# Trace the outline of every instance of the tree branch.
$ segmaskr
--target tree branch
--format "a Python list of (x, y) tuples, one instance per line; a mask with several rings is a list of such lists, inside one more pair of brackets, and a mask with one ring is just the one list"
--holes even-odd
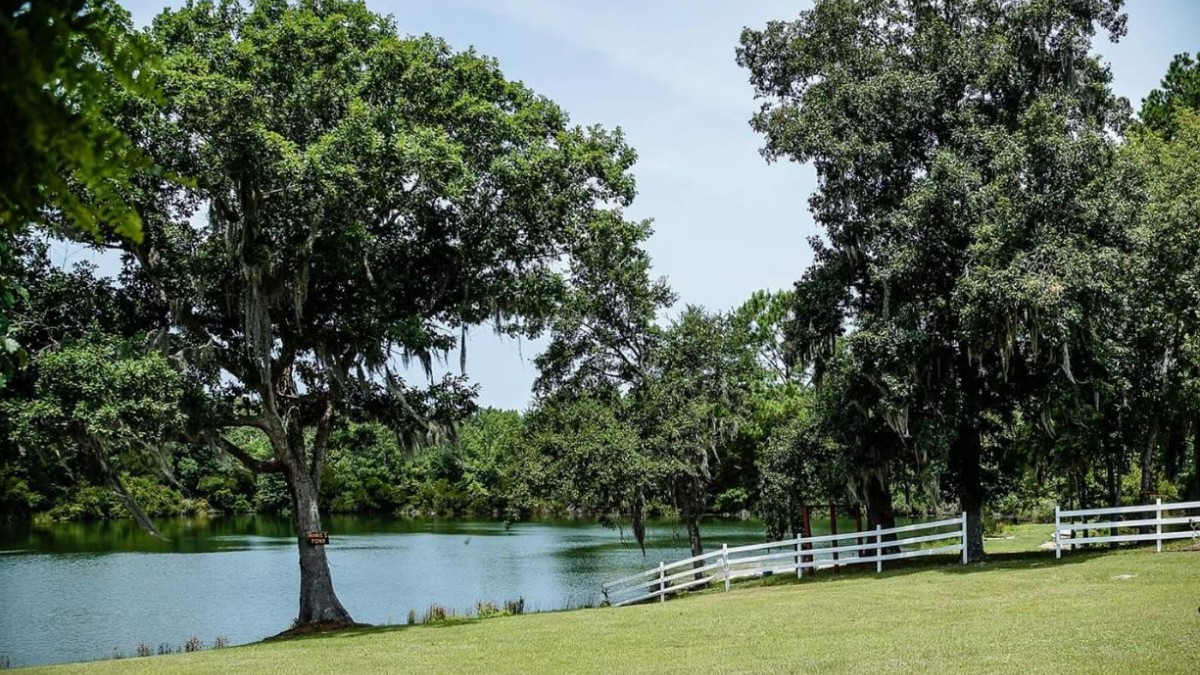
[(279, 460), (274, 458), (265, 460), (258, 459), (242, 448), (217, 433), (216, 438), (219, 448), (229, 455), (237, 459), (248, 469), (256, 473), (280, 473), (284, 472), (284, 466)]
[(322, 468), (330, 435), (332, 430), (335, 414), (334, 396), (331, 392), (326, 398), (324, 410), (318, 422), (312, 449), (310, 465), (310, 472), (318, 492), (320, 488)]

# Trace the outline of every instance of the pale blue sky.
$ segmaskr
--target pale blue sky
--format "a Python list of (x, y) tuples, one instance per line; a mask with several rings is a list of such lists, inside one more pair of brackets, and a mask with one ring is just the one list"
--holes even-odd
[[(649, 244), (656, 274), (666, 276), (683, 301), (721, 310), (737, 305), (757, 289), (788, 288), (812, 259), (805, 238), (817, 232), (805, 203), (816, 183), (811, 168), (788, 163), (769, 165), (758, 155), (759, 139), (747, 126), (755, 105), (746, 76), (734, 63), (734, 49), (743, 26), (760, 27), (769, 19), (791, 18), (811, 2), (792, 0), (606, 0), (408, 0), (401, 2), (368, 1), (374, 11), (393, 14), (402, 33), (439, 35), (460, 50), (471, 46), (498, 59), (506, 75), (557, 101), (579, 123), (623, 128), (637, 153), (638, 196), (628, 216), (654, 219), (656, 232)], [(1200, 51), (1200, 0), (1129, 0), (1129, 34), (1117, 45), (1104, 41), (1096, 46), (1112, 64), (1117, 92), (1137, 104), (1159, 81), (1174, 53)], [(541, 344), (501, 339), (482, 328), (468, 345), (468, 374), (482, 385), (480, 403), (497, 407), (525, 408), (535, 372), (531, 362)], [(123, 2), (142, 26), (170, 2), (138, 0)]]

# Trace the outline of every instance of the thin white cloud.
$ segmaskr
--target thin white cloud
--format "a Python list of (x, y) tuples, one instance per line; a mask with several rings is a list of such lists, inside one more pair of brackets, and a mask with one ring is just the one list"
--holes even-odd
[(599, 55), (614, 67), (635, 76), (651, 80), (692, 101), (721, 110), (744, 113), (753, 107), (751, 92), (744, 73), (736, 65), (734, 58), (740, 27), (746, 25), (759, 26), (770, 18), (791, 17), (796, 11), (798, 3), (775, 0), (768, 2), (657, 2), (653, 3), (587, 2), (571, 0), (459, 0), (473, 7), (549, 35), (562, 42)]

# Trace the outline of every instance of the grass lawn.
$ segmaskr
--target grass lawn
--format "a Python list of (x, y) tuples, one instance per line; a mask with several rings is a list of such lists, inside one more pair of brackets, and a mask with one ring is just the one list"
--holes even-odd
[(1170, 551), (1155, 555), (1152, 548), (1099, 553), (1071, 552), (1056, 562), (1052, 552), (1025, 552), (1047, 539), (1052, 525), (1012, 528), (1003, 539), (988, 542), (989, 562), (965, 567), (956, 564), (911, 566), (882, 573), (827, 574), (801, 582), (780, 578), (736, 585), (732, 592), (709, 591), (659, 604), (527, 615), (412, 628), (379, 628), (191, 654), (67, 665), (44, 672), (127, 673), (366, 672), (680, 672), (989, 672), (1052, 673), (1077, 672), (1152, 673), (1200, 673), (1200, 552)]

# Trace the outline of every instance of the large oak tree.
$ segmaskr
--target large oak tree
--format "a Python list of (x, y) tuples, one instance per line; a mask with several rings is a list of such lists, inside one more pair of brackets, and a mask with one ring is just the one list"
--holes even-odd
[(813, 312), (809, 341), (816, 350), (830, 350), (836, 337), (853, 328), (846, 344), (875, 390), (870, 403), (894, 432), (897, 449), (912, 438), (947, 438), (954, 488), (968, 517), (970, 558), (982, 557), (982, 439), (1020, 398), (1038, 398), (1057, 382), (1074, 380), (1072, 368), (1087, 359), (1111, 300), (1124, 230), (1116, 220), (1112, 180), (1115, 134), (1128, 115), (1128, 104), (1111, 94), (1109, 70), (1090, 48), (1098, 29), (1116, 39), (1125, 32), (1120, 0), (825, 0), (793, 21), (779, 21), (743, 33), (738, 58), (763, 102), (751, 125), (765, 137), (764, 156), (813, 163), (820, 183), (809, 204), (825, 235), (798, 295)]
[[(160, 343), (204, 385), (204, 396), (189, 409), (192, 436), (242, 460), (252, 471), (281, 473), (290, 488), (301, 569), (298, 623), (346, 623), (351, 617), (335, 594), (324, 547), (308, 545), (305, 534), (323, 529), (317, 501), (330, 434), (341, 420), (374, 418), (428, 436), (438, 434), (469, 401), (473, 390), (455, 377), (420, 390), (399, 377), (398, 366), (410, 358), (425, 363), (456, 346), (470, 327), (485, 324), (509, 334), (536, 334), (555, 309), (563, 289), (562, 273), (598, 209), (616, 209), (633, 199), (632, 153), (618, 132), (572, 126), (560, 107), (501, 74), (496, 62), (470, 51), (456, 53), (436, 37), (401, 37), (391, 20), (369, 12), (361, 2), (265, 0), (246, 6), (236, 2), (195, 2), (156, 17), (148, 33), (163, 54), (163, 101), (129, 100), (118, 113), (133, 138), (163, 166), (192, 180), (184, 187), (144, 175), (135, 194), (145, 231), (141, 244), (120, 243), (127, 253), (126, 283), (160, 311)], [(231, 441), (230, 429), (255, 428), (269, 439), (270, 456), (258, 456)]]

